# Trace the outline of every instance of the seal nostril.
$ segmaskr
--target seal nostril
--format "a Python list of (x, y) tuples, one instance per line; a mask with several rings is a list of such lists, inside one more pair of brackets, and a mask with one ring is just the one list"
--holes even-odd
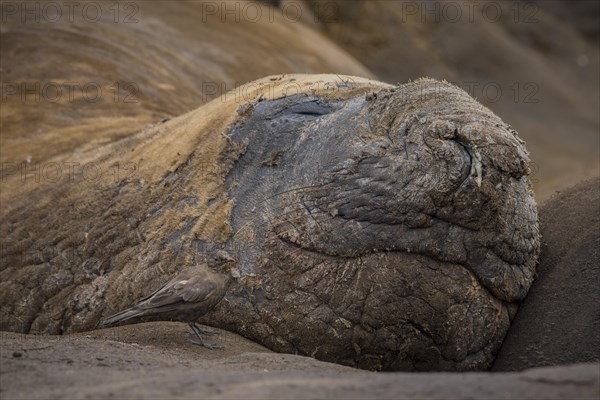
[(428, 131), (432, 136), (441, 138), (442, 139), (451, 139), (455, 138), (457, 133), (457, 129), (455, 125), (451, 121), (443, 120), (438, 119), (432, 122), (428, 127)]

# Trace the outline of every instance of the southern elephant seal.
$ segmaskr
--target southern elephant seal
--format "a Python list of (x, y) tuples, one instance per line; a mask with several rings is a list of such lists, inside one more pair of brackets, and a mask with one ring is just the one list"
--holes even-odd
[(242, 277), (205, 321), (247, 336), (277, 351), (307, 354), (320, 359), (372, 369), (435, 369), (460, 370), (488, 368), (507, 331), (514, 304), (525, 296), (534, 276), (539, 247), (536, 207), (528, 178), (528, 158), (523, 143), (509, 126), (458, 88), (448, 83), (424, 79), (396, 87), (364, 79), (332, 75), (289, 75), (255, 81), (194, 111), (99, 149), (98, 153), (78, 155), (77, 163), (94, 163), (100, 171), (134, 162), (135, 172), (126, 176), (105, 175), (93, 182), (82, 178), (56, 185), (21, 184), (18, 175), (10, 178), (11, 195), (4, 191), (2, 273), (3, 326), (12, 330), (56, 333), (93, 329), (101, 318), (133, 304), (135, 300), (179, 272), (179, 265), (196, 262), (207, 243), (217, 243), (235, 254)]
[(538, 270), (539, 277), (533, 284), (514, 321), (493, 365), (494, 371), (513, 371), (536, 367), (600, 361), (600, 288), (598, 284), (600, 277), (600, 226), (600, 178), (596, 177), (578, 184), (559, 193), (541, 205), (539, 215), (542, 242)]
[[(19, 163), (29, 158), (36, 162), (47, 162), (61, 156), (67, 161), (71, 152), (82, 147), (91, 149), (141, 130), (148, 124), (188, 112), (242, 84), (281, 71), (312, 73), (336, 72), (349, 75), (374, 76), (368, 69), (329, 40), (321, 33), (291, 19), (279, 11), (252, 1), (114, 2), (85, 1), (73, 3), (24, 1), (2, 4), (0, 33), (1, 83), (0, 87), (2, 128), (0, 132), (0, 163)], [(64, 14), (50, 21), (32, 10), (61, 10)]]

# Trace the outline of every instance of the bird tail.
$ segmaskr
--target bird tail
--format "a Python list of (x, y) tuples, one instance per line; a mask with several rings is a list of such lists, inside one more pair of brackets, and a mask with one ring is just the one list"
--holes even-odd
[(140, 309), (136, 307), (133, 307), (120, 312), (106, 318), (102, 322), (102, 327), (109, 327), (136, 317), (140, 316), (144, 314), (144, 310)]

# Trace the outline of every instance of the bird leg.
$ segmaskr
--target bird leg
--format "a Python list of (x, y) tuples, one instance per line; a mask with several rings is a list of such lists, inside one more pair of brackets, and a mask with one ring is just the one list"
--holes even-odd
[(205, 336), (215, 336), (221, 334), (218, 332), (216, 332), (205, 330), (201, 328), (195, 323), (193, 323), (194, 328), (192, 328), (195, 332), (199, 332), (201, 334)]
[(212, 350), (217, 349), (221, 349), (224, 347), (223, 346), (216, 344), (206, 343), (202, 338), (202, 334), (205, 332), (194, 324), (195, 323), (190, 323), (189, 325), (196, 337), (194, 339), (190, 339), (191, 342), (195, 344), (199, 345)]

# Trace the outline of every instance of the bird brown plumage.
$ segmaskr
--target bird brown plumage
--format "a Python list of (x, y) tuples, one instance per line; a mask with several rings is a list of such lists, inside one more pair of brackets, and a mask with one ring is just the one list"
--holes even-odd
[[(207, 313), (221, 301), (227, 292), (233, 273), (228, 274), (213, 272), (207, 265), (203, 264), (185, 271), (151, 294), (140, 301), (137, 305), (106, 318), (102, 323), (103, 327), (126, 323), (135, 323), (152, 320), (171, 321), (179, 321), (188, 323), (196, 337), (193, 343), (212, 349), (221, 348), (221, 346), (204, 342), (202, 335), (214, 335), (215, 333), (203, 330), (196, 325), (197, 319)], [(225, 251), (221, 251), (211, 260), (213, 266), (222, 267), (234, 261)]]

